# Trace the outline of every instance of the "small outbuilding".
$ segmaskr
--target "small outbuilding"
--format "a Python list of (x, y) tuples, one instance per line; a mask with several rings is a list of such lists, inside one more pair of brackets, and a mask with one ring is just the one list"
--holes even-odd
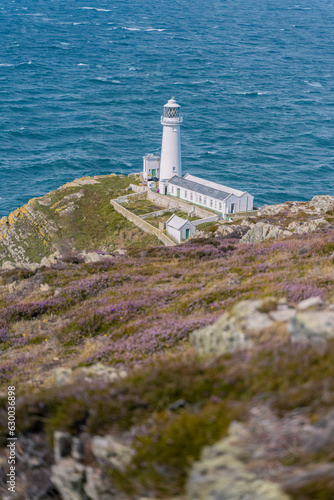
[(177, 243), (181, 243), (182, 240), (188, 239), (191, 235), (195, 233), (196, 227), (188, 220), (179, 217), (175, 214), (173, 214), (166, 223), (166, 230), (167, 234), (173, 238)]

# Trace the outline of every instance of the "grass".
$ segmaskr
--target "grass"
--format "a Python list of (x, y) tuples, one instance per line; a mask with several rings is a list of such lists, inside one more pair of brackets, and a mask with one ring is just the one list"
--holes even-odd
[[(314, 418), (324, 415), (334, 403), (334, 342), (332, 339), (324, 356), (316, 348), (283, 345), (273, 350), (269, 346), (249, 354), (239, 353), (224, 356), (214, 361), (209, 362), (197, 359), (189, 355), (183, 359), (171, 358), (163, 363), (154, 363), (143, 370), (133, 372), (128, 379), (110, 385), (82, 383), (67, 387), (50, 389), (22, 399), (19, 404), (17, 425), (20, 432), (30, 432), (37, 428), (46, 430), (51, 440), (54, 430), (63, 430), (76, 434), (85, 429), (92, 434), (103, 435), (110, 432), (124, 432), (136, 428), (133, 445), (135, 456), (125, 471), (110, 471), (114, 481), (122, 490), (130, 494), (142, 495), (146, 490), (161, 498), (182, 494), (190, 465), (199, 458), (203, 446), (212, 444), (225, 435), (229, 424), (233, 420), (246, 421), (249, 410), (256, 401), (267, 402), (276, 413), (282, 417), (297, 409), (305, 411)], [(325, 389), (327, 396), (326, 400), (319, 400), (319, 396)], [(307, 459), (315, 464), (319, 458), (315, 455)], [(175, 410), (171, 409), (176, 401), (183, 401)], [(302, 498), (300, 490), (293, 498)], [(316, 498), (307, 495), (306, 499)]]
[[(114, 484), (131, 495), (165, 498), (182, 494), (189, 469), (204, 445), (212, 444), (225, 435), (231, 420), (247, 421), (250, 408), (265, 403), (280, 419), (296, 413), (308, 416), (312, 422), (319, 420), (334, 406), (334, 340), (329, 341), (326, 352), (320, 352), (315, 348), (289, 344), (277, 330), (278, 345), (259, 346), (251, 352), (230, 354), (214, 360), (197, 359), (189, 348), (189, 333), (211, 323), (240, 300), (268, 297), (262, 312), (270, 312), (281, 298), (291, 306), (305, 298), (320, 294), (329, 304), (334, 304), (333, 253), (334, 230), (245, 245), (237, 241), (212, 237), (194, 240), (175, 247), (158, 246), (154, 240), (135, 228), (112, 209), (109, 200), (125, 193), (129, 178), (104, 178), (97, 184), (61, 189), (35, 202), (34, 209), (41, 215), (39, 220), (52, 220), (51, 242), (63, 251), (64, 257), (52, 267), (33, 271), (17, 269), (0, 273), (0, 323), (1, 347), (0, 388), (4, 393), (9, 383), (16, 385), (18, 395), (17, 428), (20, 433), (45, 432), (51, 443), (54, 430), (64, 430), (76, 434), (87, 432), (93, 434), (132, 433), (135, 456), (124, 472), (110, 471)], [(112, 384), (96, 380), (90, 383), (79, 377), (72, 385), (58, 387), (53, 383), (55, 357), (59, 366), (70, 367), (89, 366), (98, 362), (129, 370), (129, 377)], [(319, 481), (288, 491), (292, 499), (308, 500), (332, 498), (332, 481)], [(80, 249), (112, 252), (117, 248), (127, 248), (127, 255), (116, 255), (104, 262), (87, 264), (77, 255)], [(301, 458), (299, 464), (315, 466), (331, 457), (312, 454)], [(4, 399), (0, 409), (0, 424), (4, 443), (6, 410)], [(49, 292), (41, 292), (40, 282), (49, 284)], [(16, 223), (23, 231), (24, 214)]]
[(130, 202), (124, 204), (124, 207), (136, 215), (142, 215), (153, 212), (161, 210), (161, 209), (162, 208), (146, 199), (140, 199), (133, 201), (128, 201)]

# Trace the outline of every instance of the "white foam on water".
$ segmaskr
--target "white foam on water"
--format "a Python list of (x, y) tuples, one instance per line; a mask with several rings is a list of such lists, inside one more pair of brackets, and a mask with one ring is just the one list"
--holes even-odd
[(122, 27), (122, 29), (129, 31), (140, 31), (140, 30), (139, 28), (135, 28), (129, 27), (131, 28), (126, 27)]
[(0, 67), (13, 67), (14, 65), (13, 64), (5, 63), (0, 63)]
[(85, 10), (94, 10), (100, 12), (112, 12), (112, 10), (111, 9), (107, 9), (92, 7), (80, 7), (80, 9)]
[(145, 29), (144, 31), (149, 32), (158, 31), (156, 32), (161, 32), (165, 31), (165, 29), (149, 28)]
[(323, 86), (318, 82), (313, 82), (305, 81), (303, 82), (310, 86), (319, 88)]
[(77, 66), (88, 66), (88, 64), (84, 63), (78, 63)]

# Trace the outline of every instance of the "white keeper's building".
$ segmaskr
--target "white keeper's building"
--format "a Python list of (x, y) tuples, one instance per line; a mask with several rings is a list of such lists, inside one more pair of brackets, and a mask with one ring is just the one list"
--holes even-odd
[(163, 126), (163, 134), (161, 156), (149, 154), (144, 157), (143, 174), (143, 179), (145, 182), (154, 181), (159, 182), (159, 191), (161, 194), (179, 198), (185, 201), (207, 208), (224, 216), (230, 213), (249, 211), (253, 210), (253, 203), (254, 197), (247, 192), (235, 189), (188, 174), (182, 177), (181, 154), (181, 146), (180, 129), (183, 119), (180, 115), (180, 107), (176, 102), (172, 97), (164, 107), (164, 113), (161, 118), (161, 122)]

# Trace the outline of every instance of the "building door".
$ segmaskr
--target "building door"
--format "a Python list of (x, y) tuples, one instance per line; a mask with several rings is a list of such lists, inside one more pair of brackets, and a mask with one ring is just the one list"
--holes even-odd
[(234, 213), (235, 211), (235, 205), (233, 202), (231, 205), (231, 213)]
[(156, 169), (152, 169), (152, 177), (155, 178), (156, 176)]
[(165, 186), (165, 195), (167, 195), (167, 186)]
[(189, 237), (190, 230), (188, 229), (186, 229), (186, 239), (190, 238)]
[(177, 189), (177, 197), (180, 198), (180, 189)]

